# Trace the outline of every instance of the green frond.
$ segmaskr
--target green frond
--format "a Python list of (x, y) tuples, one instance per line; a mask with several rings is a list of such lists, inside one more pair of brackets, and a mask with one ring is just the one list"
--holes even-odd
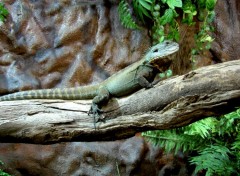
[(167, 130), (163, 130), (155, 131), (154, 132), (150, 131), (142, 133), (142, 134), (147, 140), (160, 147), (164, 148), (166, 152), (172, 152), (176, 153), (180, 150), (184, 152), (194, 150), (199, 147), (198, 144), (199, 143), (194, 143), (191, 141), (202, 141), (202, 144), (204, 144), (204, 141), (200, 137), (195, 135), (196, 136), (184, 134), (184, 128), (180, 128), (180, 129)]
[(184, 134), (191, 135), (198, 135), (202, 138), (204, 139), (207, 138), (211, 137), (212, 132), (214, 132), (215, 131), (214, 126), (219, 122), (214, 118), (208, 117), (210, 118), (206, 118), (202, 120), (201, 120), (189, 125), (189, 126), (186, 127), (186, 132), (185, 130)]
[(176, 153), (180, 150), (184, 152), (187, 151), (189, 152), (194, 151), (198, 152), (199, 155), (195, 156), (190, 156), (190, 162), (196, 166), (195, 172), (205, 170), (207, 175), (212, 176), (225, 174), (226, 176), (237, 173), (240, 173), (240, 122), (240, 108), (235, 111), (217, 118), (213, 117), (206, 118), (189, 125), (185, 127), (169, 130), (153, 131), (146, 132), (142, 135), (148, 140), (162, 148), (167, 152), (172, 152)]
[(132, 29), (140, 29), (140, 28), (136, 23), (132, 17), (130, 12), (128, 3), (124, 0), (121, 0), (118, 7), (119, 17), (122, 25), (127, 28)]
[(143, 22), (145, 22), (144, 18), (145, 16), (151, 19), (152, 17), (151, 18), (151, 13), (153, 6), (153, 1), (151, 0), (133, 0), (133, 4), (134, 10), (137, 15), (141, 20)]
[(175, 16), (174, 17), (174, 13), (173, 9), (169, 8), (170, 9), (166, 9), (163, 16), (161, 16), (160, 21), (161, 26), (162, 25), (167, 25), (165, 24), (172, 22), (170, 21), (174, 21), (173, 20)]
[(240, 131), (240, 109), (239, 109), (235, 111), (222, 116), (220, 118), (218, 127), (219, 135), (223, 135), (221, 136), (228, 134), (226, 135), (231, 135), (233, 133), (237, 131)]
[[(215, 16), (214, 8), (216, 4), (217, 0), (158, 0), (160, 1), (152, 0), (133, 0), (131, 5), (133, 6), (134, 14), (136, 14), (137, 19), (143, 22), (143, 24), (147, 26), (151, 25), (151, 30), (150, 34), (152, 38), (153, 44), (160, 43), (167, 39), (172, 40), (179, 41), (180, 38), (179, 23), (185, 23), (190, 26), (193, 25), (198, 25), (199, 31), (194, 35), (195, 43), (196, 48), (192, 48), (192, 53), (193, 69), (195, 64), (194, 59), (201, 52), (205, 50), (209, 50), (214, 39), (211, 34), (214, 28), (211, 24)], [(140, 27), (136, 23), (133, 19), (130, 12), (128, 4), (125, 0), (121, 0), (119, 6), (119, 11), (121, 23), (127, 28), (136, 29)], [(182, 14), (180, 22), (178, 17)], [(197, 21), (202, 23), (196, 23)]]
[(206, 170), (206, 175), (212, 176), (215, 175), (222, 175), (224, 172), (224, 175), (229, 176), (234, 172), (234, 170), (231, 166), (232, 164), (230, 160), (229, 155), (231, 153), (227, 147), (218, 145), (210, 145), (212, 146), (207, 146), (202, 150), (199, 151), (199, 155), (191, 158), (190, 161), (191, 164), (197, 165), (197, 167), (195, 169), (195, 173), (200, 172), (198, 171)]
[[(232, 144), (232, 148), (231, 149), (240, 151), (240, 134), (239, 132), (235, 140), (236, 141)], [(239, 152), (239, 154), (240, 154), (240, 153)], [(239, 157), (239, 159), (240, 159), (240, 158)]]
[(5, 8), (3, 3), (1, 1), (0, 3), (0, 21), (3, 22), (4, 22), (5, 19), (9, 13), (7, 9)]

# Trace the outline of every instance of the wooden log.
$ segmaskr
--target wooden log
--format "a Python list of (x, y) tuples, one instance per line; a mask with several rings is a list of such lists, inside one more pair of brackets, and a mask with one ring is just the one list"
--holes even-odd
[(176, 76), (162, 81), (150, 89), (143, 89), (129, 96), (120, 98), (112, 98), (107, 105), (103, 107), (104, 112), (103, 114), (105, 122), (97, 122), (97, 129), (94, 129), (93, 118), (87, 114), (92, 101), (86, 100), (69, 101), (63, 100), (27, 100), (0, 102), (0, 142), (17, 142), (47, 144), (48, 143), (56, 143), (64, 141), (93, 141), (114, 140), (126, 138), (135, 135), (135, 133), (149, 130), (168, 129), (184, 126), (203, 118), (211, 116), (217, 116), (231, 111), (240, 106), (240, 60), (232, 61), (200, 68), (181, 76)]

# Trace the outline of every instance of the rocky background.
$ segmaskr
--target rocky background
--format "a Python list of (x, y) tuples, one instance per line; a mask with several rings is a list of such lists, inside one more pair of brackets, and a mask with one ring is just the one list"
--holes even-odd
[(1, 42), (0, 51), (1, 51), (0, 70), (1, 75), (0, 94), (29, 89), (57, 87), (71, 87), (88, 84), (102, 81), (118, 70), (139, 59), (143, 53), (150, 45), (149, 38), (146, 31), (133, 31), (125, 29), (119, 22), (117, 10), (117, 3), (113, 3), (101, 1), (95, 1), (92, 3), (83, 3), (80, 1), (68, 1), (64, 0), (52, 1), (36, 0), (38, 1), (17, 0), (8, 3), (7, 7), (11, 13), (7, 20), (7, 23), (1, 26), (1, 34), (0, 38)]
[[(56, 0), (52, 1), (42, 0), (4, 0), (10, 13), (5, 24), (0, 24), (0, 95), (23, 90), (59, 87), (71, 87), (89, 84), (102, 81), (115, 72), (139, 59), (147, 48), (151, 45), (147, 30), (138, 31), (125, 29), (119, 22), (117, 10), (118, 1), (94, 0), (81, 0), (77, 1), (63, 0)], [(175, 157), (163, 154), (163, 151), (145, 142), (140, 136), (125, 140), (110, 142), (95, 142), (87, 143), (79, 142), (48, 145), (12, 144), (0, 144), (0, 159), (5, 163), (4, 168), (15, 175), (117, 175), (159, 175), (191, 175), (192, 170), (184, 162), (186, 158), (181, 154)], [(215, 40), (210, 51), (200, 56), (197, 61), (197, 67), (240, 58), (240, 29), (239, 25), (240, 19), (240, 0), (219, 0), (216, 9), (216, 18), (213, 24), (216, 30), (214, 34)], [(193, 43), (193, 36), (196, 29), (184, 26), (180, 27), (182, 37), (180, 44), (181, 48), (173, 67), (174, 74), (181, 74), (191, 69), (190, 57), (189, 53)]]

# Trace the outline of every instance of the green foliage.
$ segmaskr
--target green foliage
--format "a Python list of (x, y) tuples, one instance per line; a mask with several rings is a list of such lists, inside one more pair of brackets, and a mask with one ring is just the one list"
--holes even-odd
[(199, 154), (196, 156), (190, 156), (190, 163), (196, 165), (195, 173), (205, 170), (207, 176), (216, 175), (222, 175), (223, 173), (227, 176), (233, 174), (240, 173), (240, 117), (240, 109), (233, 112), (217, 118), (210, 117), (196, 122), (192, 124), (185, 127), (180, 128), (171, 130), (151, 131), (142, 133), (145, 137), (156, 145), (164, 148), (166, 152), (174, 152), (176, 153), (180, 150), (184, 152), (192, 153), (196, 152)]
[[(209, 33), (214, 29), (210, 25), (213, 20), (215, 14), (214, 9), (217, 0), (133, 0), (132, 3), (133, 9), (135, 13), (139, 20), (145, 24), (150, 21), (152, 22), (151, 29), (151, 33), (154, 43), (162, 42), (166, 39), (178, 41), (180, 37), (179, 30), (179, 23), (186, 23), (188, 25), (195, 25), (197, 20), (201, 22), (199, 32), (196, 34), (195, 39), (197, 48), (193, 49), (192, 54), (197, 54), (201, 50), (209, 49), (213, 40)], [(127, 1), (125, 0), (121, 0), (119, 6), (119, 12), (121, 21), (124, 26), (133, 29), (139, 29), (139, 27), (133, 19), (130, 13)], [(178, 15), (182, 15), (180, 22), (176, 19), (180, 16)]]
[(230, 151), (228, 148), (222, 145), (208, 145), (210, 146), (205, 146), (207, 147), (199, 151), (199, 155), (194, 157), (190, 160), (190, 164), (191, 163), (196, 165), (195, 173), (196, 173), (203, 170), (207, 170), (206, 175), (207, 176), (209, 176), (219, 174), (230, 175), (235, 172), (233, 166), (236, 163), (232, 163), (230, 160), (229, 156), (231, 152)]
[(140, 19), (144, 22), (144, 16), (151, 18), (151, 13), (150, 13), (152, 8), (153, 2), (152, 0), (134, 0), (133, 3), (133, 5), (135, 12)]
[(120, 17), (122, 25), (128, 28), (133, 29), (138, 29), (140, 28), (133, 19), (130, 12), (128, 5), (124, 0), (123, 0), (119, 3), (118, 10)]
[(11, 176), (11, 175), (5, 172), (0, 169), (0, 176)]
[[(11, 176), (11, 175), (5, 172), (1, 169), (0, 170), (0, 176)], [(3, 165), (4, 164), (0, 159), (0, 165)]]
[(0, 3), (0, 21), (3, 22), (4, 22), (5, 19), (9, 13), (7, 9), (5, 8), (3, 3), (1, 1)]
[(176, 7), (182, 7), (182, 0), (164, 0), (163, 3), (165, 1), (171, 9), (174, 9)]
[(162, 78), (168, 78), (172, 76), (173, 74), (171, 69), (168, 69), (168, 70), (164, 72), (159, 74), (159, 77)]
[(218, 0), (206, 0), (206, 8), (210, 11), (214, 10), (215, 5), (217, 1)]

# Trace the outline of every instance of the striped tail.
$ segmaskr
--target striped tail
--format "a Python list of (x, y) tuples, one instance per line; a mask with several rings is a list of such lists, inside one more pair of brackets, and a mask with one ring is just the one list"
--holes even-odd
[(10, 94), (3, 96), (0, 97), (0, 101), (22, 100), (29, 99), (57, 99), (72, 100), (76, 100), (91, 99), (95, 97), (98, 93), (99, 85), (93, 85), (89, 86), (84, 86), (73, 88), (60, 88), (50, 89), (34, 90), (18, 92)]

